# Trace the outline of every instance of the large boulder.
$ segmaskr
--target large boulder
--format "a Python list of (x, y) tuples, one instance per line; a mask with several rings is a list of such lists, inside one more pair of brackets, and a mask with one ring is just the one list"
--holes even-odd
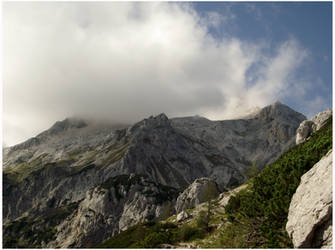
[(304, 120), (299, 126), (297, 130), (296, 137), (296, 143), (297, 145), (303, 142), (314, 132), (320, 129), (325, 123), (332, 115), (332, 109), (329, 109), (329, 110), (318, 113), (315, 117), (312, 118), (312, 120)]
[(314, 121), (315, 127), (315, 131), (319, 130), (332, 115), (332, 109), (330, 109), (319, 113), (314, 117), (312, 119), (313, 123)]
[(314, 167), (301, 177), (301, 182), (292, 198), (291, 203), (289, 208), (288, 221), (286, 225), (286, 229), (292, 241), (295, 248), (308, 248), (315, 247), (332, 248), (332, 150), (330, 150)]
[(177, 213), (187, 209), (192, 208), (201, 203), (206, 202), (211, 196), (212, 198), (218, 196), (219, 192), (217, 186), (217, 185), (214, 181), (209, 178), (200, 178), (198, 179), (197, 179), (178, 196), (175, 208), (176, 208)]
[(188, 212), (184, 211), (183, 211), (179, 213), (176, 218), (176, 221), (179, 222), (183, 221), (189, 218), (190, 218), (190, 214)]
[(297, 128), (296, 143), (297, 145), (303, 142), (314, 132), (314, 128), (315, 126), (314, 122), (309, 120), (305, 120), (300, 124), (298, 130)]

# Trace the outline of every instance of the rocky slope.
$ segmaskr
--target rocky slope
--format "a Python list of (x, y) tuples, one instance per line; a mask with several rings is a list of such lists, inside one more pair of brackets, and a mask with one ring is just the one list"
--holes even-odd
[[(261, 173), (235, 189), (222, 193), (210, 203), (206, 203), (206, 192), (210, 186), (215, 187), (215, 183), (208, 178), (201, 178), (196, 180), (179, 195), (175, 206), (178, 213), (161, 222), (139, 224), (109, 239), (99, 246), (107, 248), (197, 248), (274, 248), (309, 247), (319, 247), (332, 248), (332, 150), (328, 151), (332, 146), (332, 119), (329, 115), (317, 130), (310, 135), (308, 140), (290, 149), (272, 164), (265, 168)], [(209, 204), (211, 204), (211, 214), (208, 225), (204, 229), (202, 221), (202, 212), (207, 213)], [(288, 231), (289, 235), (285, 232), (285, 226)], [(316, 117), (320, 117), (319, 113)]]
[[(247, 191), (252, 185), (252, 180), (230, 191), (221, 193), (218, 197), (212, 200), (211, 218), (209, 224), (211, 230), (205, 234), (199, 227), (198, 222), (201, 211), (207, 211), (208, 203), (204, 201), (192, 206), (181, 212), (155, 224), (137, 224), (134, 228), (127, 230), (103, 243), (98, 247), (109, 248), (115, 248), (119, 247), (130, 248), (134, 247), (147, 248), (246, 248), (250, 240), (255, 234), (254, 230), (255, 224), (245, 224), (240, 221), (230, 222), (225, 210), (225, 208), (232, 197), (241, 192)], [(295, 248), (332, 248), (332, 180), (332, 149), (310, 170), (302, 176), (301, 183), (292, 199), (289, 211), (288, 221), (286, 228)], [(200, 178), (193, 183), (177, 198), (186, 196), (186, 190), (191, 191), (187, 197), (196, 201), (203, 188), (211, 182), (208, 178)], [(259, 247), (264, 242), (264, 238), (257, 236), (255, 242)], [(138, 236), (138, 231), (143, 231), (143, 235)], [(240, 229), (232, 231), (231, 226)], [(200, 192), (193, 192), (197, 188)], [(248, 233), (247, 237), (244, 237), (246, 233)], [(224, 238), (227, 234), (229, 238)], [(278, 248), (283, 246), (277, 245)], [(250, 231), (246, 229), (248, 226)], [(151, 239), (150, 243), (147, 239)]]
[[(202, 117), (189, 117), (169, 119), (163, 114), (143, 120), (131, 126), (125, 127), (76, 119), (67, 119), (57, 123), (48, 130), (25, 142), (4, 150), (3, 195), (3, 205), (4, 237), (5, 246), (46, 246), (51, 247), (90, 246), (137, 222), (162, 216), (162, 211), (175, 202), (177, 189), (182, 190), (198, 178), (209, 177), (218, 184), (218, 189), (222, 190), (236, 186), (245, 180), (247, 171), (252, 165), (260, 169), (275, 159), (295, 143), (295, 132), (300, 123), (305, 117), (280, 103), (274, 103), (247, 119), (220, 121), (211, 121)], [(123, 184), (116, 189), (101, 189), (102, 184), (118, 178), (129, 178), (131, 185)], [(17, 227), (27, 229), (21, 237), (12, 238)], [(47, 233), (41, 238), (37, 235), (30, 235), (32, 227)], [(163, 203), (156, 202), (157, 194), (164, 194), (165, 199)], [(48, 214), (57, 214), (56, 219), (49, 220)], [(119, 193), (123, 200), (115, 205)], [(158, 203), (149, 209), (148, 204), (152, 202)], [(145, 177), (139, 179), (133, 175)], [(95, 212), (100, 216), (92, 216)]]
[(301, 182), (294, 195), (292, 198), (289, 210), (288, 221), (286, 225), (286, 229), (293, 243), (295, 248), (332, 248), (332, 192), (333, 188), (332, 183), (332, 150), (330, 150), (314, 167), (301, 177)]

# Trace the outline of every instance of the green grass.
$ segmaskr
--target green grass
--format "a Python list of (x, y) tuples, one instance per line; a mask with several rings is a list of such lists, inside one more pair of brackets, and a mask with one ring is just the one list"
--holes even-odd
[(218, 247), (227, 248), (255, 247), (260, 248), (291, 248), (293, 246), (286, 232), (285, 227), (287, 221), (288, 211), (291, 199), (299, 184), (301, 176), (314, 166), (332, 147), (332, 118), (330, 118), (325, 126), (311, 136), (309, 140), (292, 148), (281, 156), (277, 161), (263, 169), (263, 171), (252, 179), (252, 185), (247, 189), (240, 192), (231, 198), (225, 209), (227, 218), (230, 222), (226, 226), (221, 235)]
[(19, 163), (15, 168), (13, 167), (9, 167), (5, 169), (3, 173), (7, 180), (12, 184), (17, 184), (30, 175), (31, 173), (40, 169), (44, 166), (40, 165), (36, 165), (25, 163)]
[(184, 225), (180, 227), (173, 223), (148, 222), (144, 223), (138, 224), (130, 228), (111, 238), (98, 246), (98, 248), (153, 248), (157, 247), (161, 244), (174, 244), (178, 242), (184, 242), (191, 241), (198, 238), (202, 238), (205, 236), (205, 232), (193, 226), (189, 225)]
[[(79, 174), (92, 168), (97, 167), (92, 163), (98, 153), (94, 151), (88, 152), (83, 153), (79, 155), (74, 155), (75, 152), (78, 152), (78, 150), (73, 150), (63, 159), (55, 162), (51, 162), (43, 163), (43, 158), (48, 154), (43, 154), (31, 161), (27, 162), (22, 162), (14, 166), (10, 166), (3, 171), (4, 180), (12, 185), (17, 185), (22, 182), (22, 181), (33, 173), (40, 170), (44, 168), (61, 167), (65, 167), (65, 168), (69, 167), (70, 172), (69, 174), (70, 176), (74, 175)], [(72, 167), (73, 163), (80, 159), (80, 158), (86, 154), (86, 160), (79, 165), (73, 166)]]
[(38, 171), (46, 167), (64, 167), (69, 166), (75, 161), (71, 159), (65, 159), (54, 162), (43, 163), (43, 158), (48, 155), (47, 154), (43, 154), (31, 161), (27, 162), (22, 162), (14, 166), (10, 166), (3, 171), (4, 180), (7, 182), (7, 181), (12, 185), (17, 185), (22, 182), (22, 181), (33, 173)]
[(102, 165), (105, 166), (107, 166), (111, 164), (120, 160), (125, 154), (130, 144), (129, 141), (128, 143), (119, 145), (113, 144), (115, 145), (111, 145), (108, 149), (108, 154), (106, 158), (104, 158)]

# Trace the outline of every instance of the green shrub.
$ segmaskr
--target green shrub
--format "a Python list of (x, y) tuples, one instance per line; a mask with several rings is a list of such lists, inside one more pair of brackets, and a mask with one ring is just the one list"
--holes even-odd
[(180, 227), (173, 223), (162, 223), (150, 221), (140, 224), (136, 225), (124, 231), (119, 234), (112, 237), (103, 243), (98, 246), (98, 248), (152, 248), (157, 247), (162, 244), (174, 244), (178, 242), (194, 240), (195, 239), (204, 237), (206, 232), (198, 228), (187, 225)]
[(198, 228), (203, 230), (208, 231), (209, 225), (209, 219), (210, 219), (206, 211), (202, 210), (203, 211), (200, 211), (196, 221), (196, 224)]
[(160, 244), (166, 243), (170, 243), (171, 233), (167, 232), (153, 232), (146, 236), (143, 241), (139, 244), (141, 248), (151, 248), (156, 247)]
[(177, 241), (188, 241), (193, 240), (199, 238), (203, 238), (205, 234), (205, 231), (202, 229), (190, 226), (191, 225), (185, 225), (180, 228), (178, 234), (176, 242)]
[[(286, 232), (285, 227), (287, 221), (288, 211), (291, 199), (299, 184), (301, 176), (317, 163), (332, 147), (332, 117), (327, 122), (325, 126), (311, 136), (309, 140), (294, 147), (285, 153), (277, 160), (272, 164), (263, 169), (261, 173), (253, 178), (252, 182), (249, 189), (240, 192), (231, 198), (225, 208), (228, 220), (236, 226), (229, 226), (229, 230), (221, 236), (222, 238), (237, 237), (240, 239), (246, 239), (251, 244), (244, 247), (259, 247), (274, 248), (283, 247), (285, 248), (293, 246)], [(243, 231), (249, 237), (245, 237), (232, 231), (238, 231), (244, 224), (249, 226)], [(224, 247), (234, 247), (227, 245), (223, 239), (222, 243)], [(254, 239), (263, 239), (258, 241)], [(235, 242), (232, 238), (231, 242)], [(226, 235), (230, 232), (229, 236)]]
[(162, 229), (172, 229), (177, 228), (177, 225), (173, 223), (169, 222), (165, 222), (167, 223), (162, 223), (161, 226)]

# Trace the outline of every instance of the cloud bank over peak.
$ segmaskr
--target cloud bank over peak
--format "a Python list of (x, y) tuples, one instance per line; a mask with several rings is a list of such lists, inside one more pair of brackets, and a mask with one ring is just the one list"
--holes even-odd
[[(222, 29), (223, 33), (233, 15), (221, 16), (217, 13), (209, 13), (205, 16), (200, 16), (188, 3), (144, 2), (127, 3), (115, 2), (33, 2), (5, 2), (4, 7), (4, 82), (3, 86), (4, 100), (3, 122), (5, 143), (11, 145), (35, 135), (56, 121), (71, 116), (81, 116), (108, 119), (118, 122), (133, 122), (150, 115), (165, 112), (169, 117), (198, 114), (213, 119), (228, 119), (241, 116), (245, 112), (256, 106), (262, 107), (272, 102), (294, 96), (303, 100), (305, 89), (311, 86), (296, 77), (295, 73), (308, 56), (308, 52), (293, 37), (269, 53), (267, 43), (255, 44), (228, 35), (218, 39), (213, 37), (209, 31), (211, 27)], [(316, 102), (323, 105), (319, 98)]]

